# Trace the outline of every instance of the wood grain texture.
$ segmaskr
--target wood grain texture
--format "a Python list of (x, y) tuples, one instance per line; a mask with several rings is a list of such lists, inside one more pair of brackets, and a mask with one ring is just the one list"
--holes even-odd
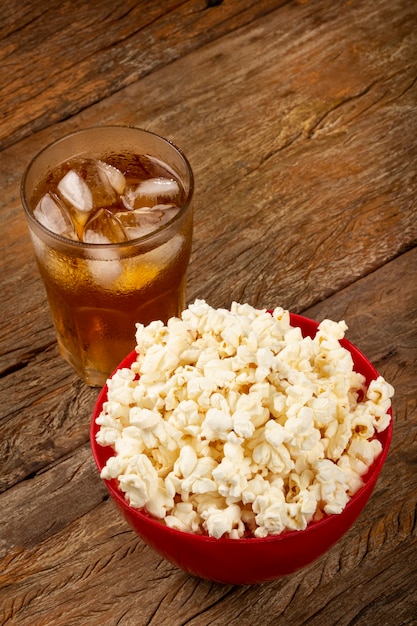
[[(0, 255), (0, 607), (0, 624), (42, 626), (114, 625), (191, 626), (222, 625), (407, 626), (417, 624), (417, 382), (417, 195), (417, 4), (406, 0), (345, 1), (315, 0), (227, 0), (209, 9), (205, 0), (123, 2), (41, 2), (12, 0), (0, 8), (0, 210), (3, 246)], [(119, 516), (98, 476), (88, 445), (90, 416), (98, 391), (82, 384), (58, 353), (53, 328), (20, 204), (19, 189), (23, 169), (41, 147), (66, 133), (88, 125), (117, 123), (138, 125), (168, 137), (186, 151), (196, 175), (194, 246), (188, 274), (188, 301), (202, 297), (214, 306), (229, 306), (233, 299), (261, 307), (282, 306), (317, 319), (346, 319), (348, 335), (395, 387), (393, 440), (387, 462), (365, 511), (345, 537), (313, 565), (282, 580), (255, 587), (224, 586), (193, 578), (167, 563), (142, 543)]]
[[(417, 461), (417, 429), (414, 367), (407, 368), (408, 376), (403, 377), (404, 364), (413, 352), (415, 362), (416, 328), (407, 322), (407, 314), (415, 319), (417, 311), (417, 253), (413, 250), (308, 311), (311, 316), (320, 319), (330, 315), (334, 319), (346, 318), (350, 324), (349, 334), (395, 385), (397, 392), (394, 405), (395, 425), (391, 450), (375, 491), (364, 513), (343, 539), (326, 555), (304, 570), (282, 580), (257, 587), (237, 587), (217, 585), (189, 577), (161, 559), (141, 542), (129, 529), (105, 494), (87, 445), (79, 447), (70, 456), (52, 464), (30, 479), (20, 483), (0, 496), (0, 527), (6, 528), (0, 550), (5, 568), (1, 578), (0, 604), (5, 624), (12, 614), (19, 624), (40, 623), (46, 618), (50, 624), (79, 624), (88, 619), (89, 624), (238, 624), (250, 625), (260, 619), (267, 624), (376, 624), (382, 612), (389, 623), (415, 624), (416, 596), (411, 593), (417, 582), (417, 492), (414, 468)], [(385, 315), (381, 315), (378, 295), (389, 283), (392, 302), (401, 301), (402, 285), (392, 277), (408, 273), (411, 289), (403, 302), (393, 330), (388, 299)], [(394, 354), (381, 351), (381, 339), (393, 333), (402, 340)], [(97, 605), (96, 588), (111, 589), (103, 604)], [(372, 332), (372, 324), (363, 324), (363, 310), (370, 320), (378, 314), (378, 332)], [(19, 519), (10, 516), (9, 511), (18, 512)], [(28, 502), (34, 492), (37, 500)]]
[[(81, 115), (73, 121), (24, 142), (27, 158), (50, 139), (76, 127), (99, 123), (134, 123), (168, 135), (187, 152), (195, 170), (197, 183), (194, 253), (189, 273), (188, 300), (204, 295), (214, 306), (225, 306), (233, 299), (264, 306), (278, 303), (294, 310), (302, 310), (408, 249), (416, 241), (415, 199), (416, 173), (413, 165), (417, 152), (415, 133), (411, 133), (415, 118), (416, 84), (415, 39), (409, 3), (404, 3), (402, 12), (385, 3), (379, 22), (374, 12), (367, 16), (366, 7), (352, 8), (320, 16), (324, 27), (308, 2), (295, 8), (290, 4), (232, 36), (228, 36), (198, 52), (156, 72)], [(359, 36), (350, 24), (361, 23), (366, 36), (371, 33), (375, 42), (365, 57), (359, 42), (339, 49), (339, 43)], [(397, 55), (384, 35), (386, 26), (398, 11)], [(391, 84), (379, 75), (384, 52), (392, 70)], [(21, 144), (4, 152), (10, 163), (21, 163)], [(280, 46), (275, 44), (277, 29), (283, 30), (283, 23), (293, 29)], [(24, 227), (18, 196), (12, 205), (21, 231)], [(22, 268), (15, 249), (5, 263)], [(300, 35), (300, 23), (308, 33), (315, 23), (319, 24), (309, 39)], [(320, 38), (320, 50), (311, 49), (313, 34)], [(36, 269), (32, 261), (27, 279), (36, 281)], [(343, 75), (344, 102), (340, 102), (339, 76)], [(22, 170), (13, 175), (19, 180)]]
[(165, 65), (234, 30), (285, 3), (271, 0), (245, 0), (238, 3), (227, 2), (217, 7), (208, 7), (206, 0), (193, 0), (186, 2), (167, 0), (163, 2), (130, 0), (120, 3), (104, 0), (99, 3), (82, 0), (67, 2), (28, 0), (22, 3), (7, 3), (2, 6), (0, 32), (4, 44), (0, 50), (0, 82), (4, 96), (0, 110), (0, 146), (5, 146), (54, 123), (61, 121), (146, 75), (161, 66)]

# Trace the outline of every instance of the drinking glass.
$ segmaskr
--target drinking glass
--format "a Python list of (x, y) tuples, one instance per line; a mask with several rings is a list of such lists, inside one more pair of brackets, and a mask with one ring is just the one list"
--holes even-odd
[[(185, 279), (191, 251), (193, 222), (192, 201), (194, 184), (191, 166), (182, 151), (168, 140), (154, 133), (138, 128), (122, 126), (100, 126), (75, 132), (58, 140), (41, 150), (28, 166), (23, 178), (21, 195), (36, 259), (44, 284), (56, 332), (60, 353), (87, 384), (95, 386), (104, 384), (114, 369), (135, 346), (135, 323), (149, 324), (152, 320), (162, 320), (165, 324), (170, 317), (179, 315), (185, 306)], [(123, 155), (120, 168), (129, 170), (129, 158), (140, 156), (164, 167), (181, 188), (180, 204), (167, 220), (150, 232), (116, 243), (99, 243), (80, 241), (52, 231), (35, 217), (33, 212), (40, 196), (48, 192), (48, 183), (55, 168), (73, 159), (93, 158), (118, 168), (119, 155)]]

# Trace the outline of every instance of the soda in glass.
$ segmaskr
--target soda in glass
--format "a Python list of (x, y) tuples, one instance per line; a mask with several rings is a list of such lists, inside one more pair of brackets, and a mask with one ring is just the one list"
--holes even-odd
[(29, 164), (22, 181), (22, 199), (37, 262), (45, 287), (61, 354), (88, 384), (101, 386), (121, 360), (135, 347), (135, 323), (147, 324), (153, 320), (167, 321), (170, 317), (179, 315), (185, 306), (185, 283), (192, 242), (193, 217), (191, 204), (194, 186), (192, 168), (181, 150), (159, 135), (138, 128), (121, 126), (99, 126), (78, 131), (60, 139), (43, 149)]

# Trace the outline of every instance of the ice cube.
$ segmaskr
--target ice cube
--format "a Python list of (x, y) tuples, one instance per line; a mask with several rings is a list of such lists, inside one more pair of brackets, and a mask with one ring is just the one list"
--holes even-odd
[(109, 211), (105, 209), (99, 209), (86, 224), (82, 237), (82, 240), (86, 243), (98, 244), (119, 243), (127, 240), (128, 238), (118, 218)]
[(142, 237), (155, 231), (170, 220), (178, 212), (179, 208), (172, 204), (167, 205), (156, 205), (153, 207), (144, 207), (128, 211), (116, 213), (116, 217), (120, 221), (127, 236), (130, 240)]
[(93, 209), (93, 199), (92, 194), (85, 180), (74, 170), (70, 170), (60, 181), (57, 186), (59, 192), (66, 201), (79, 212), (87, 214)]
[(179, 233), (171, 239), (151, 251), (145, 255), (144, 259), (146, 263), (152, 266), (156, 266), (162, 269), (172, 262), (181, 251), (185, 243), (185, 238), (183, 234)]
[(107, 180), (115, 191), (122, 196), (126, 185), (126, 180), (124, 175), (115, 167), (100, 160), (97, 161), (97, 166), (99, 173), (102, 178), (103, 182)]
[(173, 179), (169, 179), (161, 177), (157, 177), (143, 181), (138, 185), (139, 191), (143, 194), (152, 197), (160, 196), (161, 195), (165, 197), (168, 196), (172, 196), (179, 193), (179, 185), (177, 181)]
[(159, 204), (152, 207), (152, 212), (159, 212), (161, 225), (166, 223), (172, 219), (179, 211), (181, 209), (177, 205), (173, 204)]
[(123, 270), (122, 263), (118, 256), (104, 253), (102, 259), (98, 253), (97, 255), (98, 249), (94, 251), (95, 258), (86, 260), (88, 270), (94, 282), (97, 284), (107, 288), (119, 278)]
[(116, 213), (116, 217), (120, 222), (129, 240), (139, 238), (154, 231), (159, 227), (155, 223), (155, 217), (153, 217), (149, 208), (144, 209)]
[(180, 188), (177, 180), (160, 177), (145, 180), (136, 185), (131, 185), (127, 186), (122, 197), (123, 202), (127, 209), (133, 210), (144, 207), (152, 207), (163, 202), (176, 200), (180, 194)]
[[(117, 195), (108, 176), (103, 168), (104, 163), (92, 158), (85, 158), (78, 161), (74, 166), (78, 174), (86, 183), (92, 195), (92, 204), (94, 209), (108, 207), (114, 204), (117, 200)], [(117, 169), (113, 168), (116, 174)]]
[(114, 187), (118, 187), (123, 190), (125, 186), (125, 180), (123, 174), (113, 167), (101, 161), (90, 158), (81, 158), (73, 161), (72, 168), (62, 179), (58, 185), (58, 191), (74, 211), (78, 213), (88, 214), (91, 210), (100, 208), (109, 207), (116, 203), (118, 197)]
[(67, 238), (75, 239), (76, 237), (73, 225), (69, 215), (59, 198), (50, 193), (46, 193), (40, 200), (34, 210), (33, 214), (37, 221), (47, 228), (49, 231)]

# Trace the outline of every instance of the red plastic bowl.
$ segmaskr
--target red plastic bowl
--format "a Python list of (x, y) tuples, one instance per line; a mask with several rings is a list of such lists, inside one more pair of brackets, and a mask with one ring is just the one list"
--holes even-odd
[[(389, 427), (377, 436), (382, 445), (382, 452), (363, 478), (364, 484), (347, 504), (342, 513), (327, 516), (318, 521), (311, 522), (305, 530), (286, 532), (280, 535), (261, 538), (234, 539), (210, 537), (187, 533), (169, 528), (140, 510), (132, 508), (118, 489), (115, 480), (105, 481), (109, 493), (126, 520), (144, 542), (169, 561), (192, 575), (226, 584), (254, 584), (273, 580), (291, 573), (311, 563), (325, 552), (340, 539), (353, 524), (364, 508), (375, 486), (378, 477), (387, 456), (392, 436), (392, 418)], [(107, 397), (107, 385), (101, 391), (93, 411), (90, 436), (93, 455), (99, 472), (113, 453), (112, 448), (98, 445), (95, 437), (99, 428), (95, 422)], [(340, 344), (351, 352), (355, 370), (366, 377), (367, 384), (378, 376), (378, 372), (365, 356), (348, 340), (342, 339)], [(319, 323), (299, 315), (291, 314), (291, 325), (300, 327), (304, 336), (315, 336)], [(133, 351), (118, 367), (129, 367), (137, 355)]]

